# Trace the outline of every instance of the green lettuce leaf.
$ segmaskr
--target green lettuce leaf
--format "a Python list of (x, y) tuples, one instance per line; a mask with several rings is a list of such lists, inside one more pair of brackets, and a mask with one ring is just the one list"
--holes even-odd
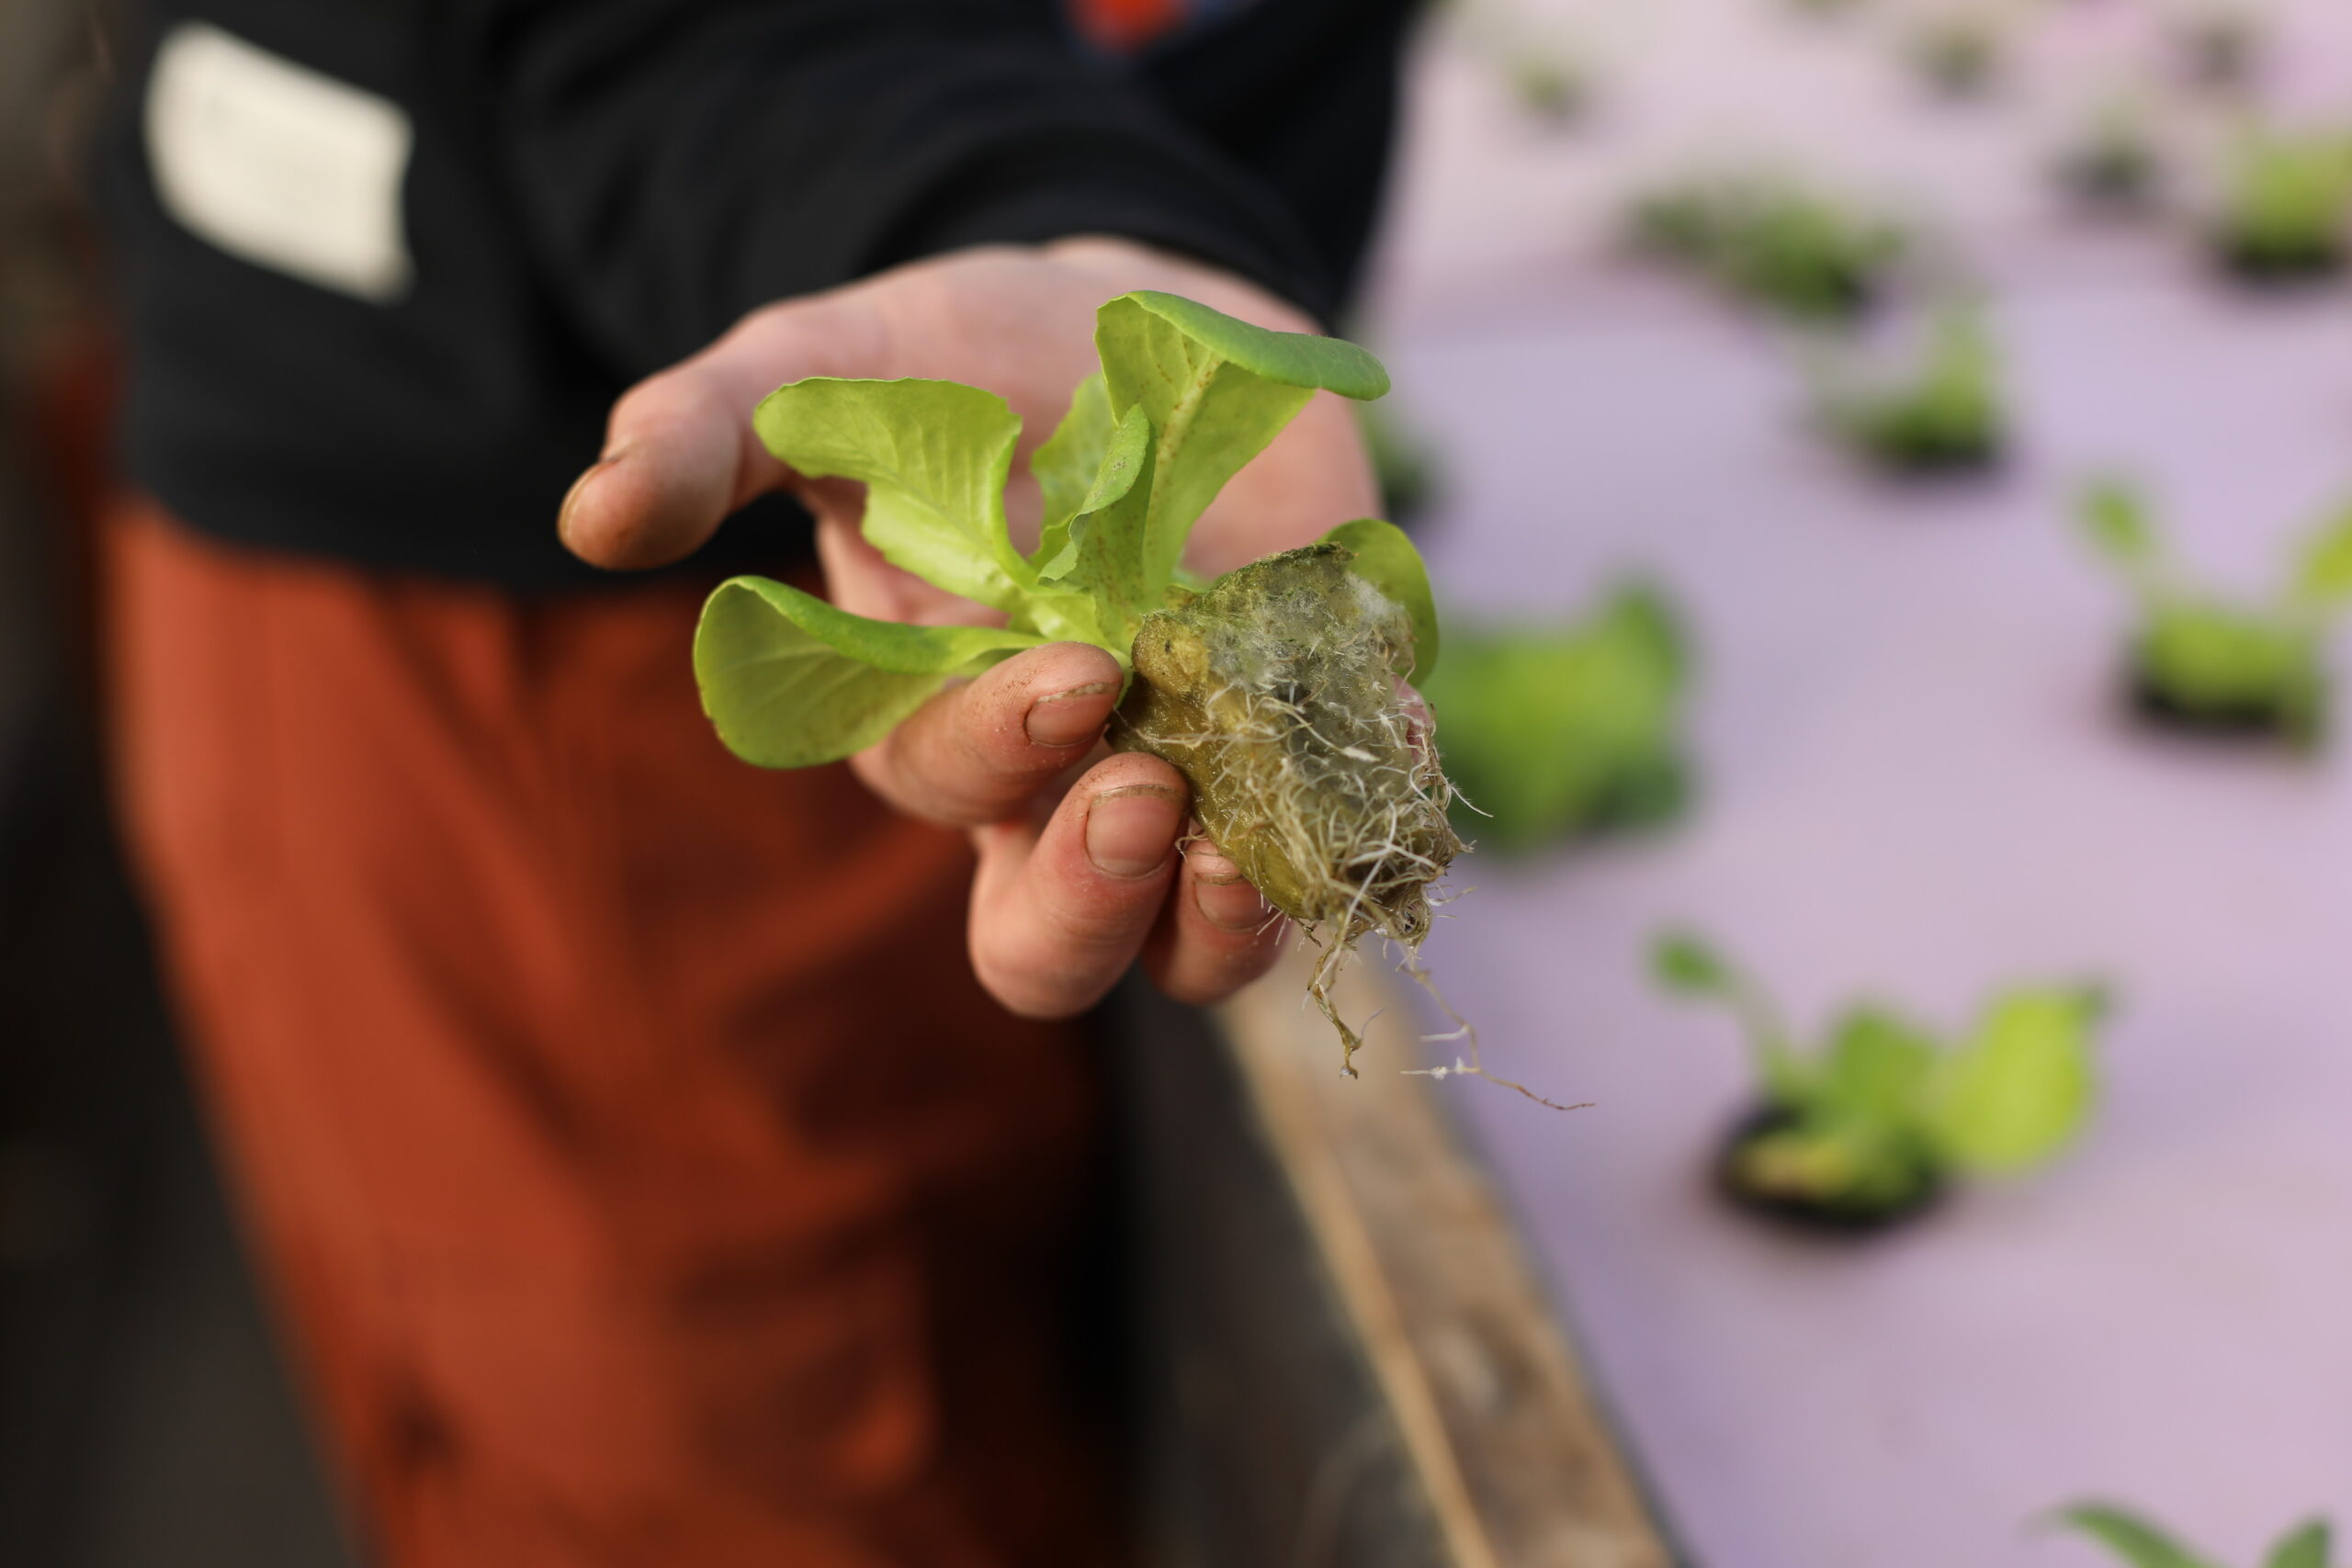
[(1772, 1006), (1758, 987), (1695, 934), (1676, 930), (1663, 934), (1652, 944), (1652, 971), (1658, 983), (1669, 992), (1723, 1002), (1731, 1010), (1748, 1037), (1758, 1075), (1774, 1104), (1793, 1108), (1805, 1104), (1813, 1094), (1813, 1076), (1806, 1064), (1796, 1055)]
[(1367, 518), (1341, 525), (1324, 535), (1324, 540), (1347, 547), (1354, 556), (1349, 569), (1405, 609), (1411, 622), (1415, 642), (1414, 662), (1406, 679), (1416, 684), (1431, 675), (1437, 664), (1440, 644), (1438, 615), (1424, 564), (1416, 547), (1402, 530), (1383, 520)]
[(1672, 818), (1689, 788), (1680, 732), (1690, 658), (1671, 612), (1655, 590), (1633, 585), (1618, 591), (1594, 614), (1544, 625), (1449, 627), (1442, 665), (1416, 678), (1436, 717), (1436, 739), (1449, 774), (1477, 813), (1462, 817), (1460, 829), (1486, 849), (1526, 853), (1579, 835), (1646, 826)]
[(1068, 570), (1075, 557), (1069, 541), (1071, 522), (1081, 512), (1107, 504), (1106, 500), (1089, 504), (1089, 495), (1099, 488), (1105, 456), (1119, 423), (1112, 412), (1103, 378), (1099, 371), (1079, 383), (1069, 411), (1054, 433), (1031, 457), (1031, 472), (1038, 481), (1043, 500), (1041, 542), (1031, 561), (1041, 579), (1052, 579)]
[(721, 583), (706, 604), (694, 645), (694, 664), (705, 707), (725, 745), (746, 761), (770, 768), (795, 768), (838, 761), (878, 741), (954, 676), (976, 673), (1011, 654), (1046, 640), (1034, 633), (1001, 628), (911, 626), (853, 615), (797, 589), (762, 578), (738, 577)]
[(1668, 990), (1687, 996), (1720, 999), (1730, 998), (1745, 985), (1743, 979), (1716, 951), (1693, 933), (1671, 931), (1658, 938), (1652, 948), (1652, 967), (1655, 977)]
[(2134, 1568), (2211, 1568), (2211, 1564), (2193, 1553), (2154, 1523), (2126, 1510), (2104, 1505), (2086, 1504), (2062, 1509), (2056, 1517), (2101, 1541)]
[(1020, 427), (1019, 416), (996, 394), (952, 382), (909, 379), (885, 381), (813, 378), (781, 387), (757, 405), (753, 427), (770, 452), (805, 476), (847, 478), (868, 486), (862, 532), (888, 561), (944, 590), (997, 608), (1014, 609), (1021, 588), (1035, 581), (1035, 569), (1012, 549), (1006, 529), (1003, 491)]
[(2265, 1568), (2332, 1568), (2332, 1530), (2327, 1521), (2314, 1519), (2291, 1532), (2276, 1545), (2266, 1561)]
[(2107, 479), (2093, 484), (2084, 492), (2077, 513), (2086, 536), (2109, 559), (2136, 580), (2146, 581), (2162, 564), (2162, 547), (2152, 521), (2146, 498), (2135, 488), (2121, 480)]
[(1161, 604), (1167, 579), (1151, 573), (1144, 558), (1146, 526), (1156, 453), (1149, 419), (1140, 407), (1129, 407), (1107, 444), (1101, 475), (1070, 528), (1075, 561), (1067, 580), (1091, 593), (1100, 608), (1100, 625), (1124, 645), (1131, 643), (1141, 617)]
[(1846, 1014), (1833, 1029), (1829, 1047), (1815, 1077), (1813, 1101), (1825, 1114), (1892, 1133), (1916, 1126), (1918, 1102), (1936, 1063), (1937, 1046), (1933, 1037), (1896, 1014), (1880, 1008), (1863, 1006)]
[(2318, 614), (2335, 611), (2352, 602), (2352, 508), (2346, 508), (2306, 542), (2296, 566), (2292, 585), (2293, 597), (2298, 604)]
[(1371, 354), (1340, 339), (1262, 330), (1178, 296), (1142, 290), (1108, 302), (1099, 312), (1096, 339), (1112, 411), (1123, 419), (1131, 408), (1142, 407), (1155, 434), (1154, 462), (1141, 558), (1147, 579), (1160, 585), (1172, 581), (1193, 525), (1227, 480), (1261, 452), (1320, 389), (1360, 400), (1383, 396), (1389, 388), (1385, 372)]
[(2263, 1568), (2330, 1568), (2335, 1558), (2335, 1544), (2326, 1518), (2313, 1518), (2285, 1537), (2263, 1562)]
[(2018, 1173), (2050, 1159), (2074, 1140), (2086, 1118), (2097, 1089), (2091, 1054), (2093, 1026), (2104, 1005), (2098, 991), (2078, 987), (2026, 989), (1998, 999), (1972, 1038), (1939, 1062), (1928, 1109), (1930, 1132), (1944, 1156), (1957, 1166), (1988, 1174)]

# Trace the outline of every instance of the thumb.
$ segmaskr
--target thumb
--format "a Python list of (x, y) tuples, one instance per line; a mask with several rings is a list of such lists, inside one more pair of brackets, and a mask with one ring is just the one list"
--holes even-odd
[(614, 570), (643, 570), (682, 559), (704, 544), (727, 516), (756, 496), (792, 482), (792, 470), (768, 454), (752, 427), (751, 414), (759, 399), (779, 384), (811, 375), (838, 374), (847, 302), (819, 299), (770, 308), (749, 317), (703, 352), (639, 383), (615, 403), (603, 457), (576, 480), (561, 505), (557, 529), (567, 548), (592, 564)]

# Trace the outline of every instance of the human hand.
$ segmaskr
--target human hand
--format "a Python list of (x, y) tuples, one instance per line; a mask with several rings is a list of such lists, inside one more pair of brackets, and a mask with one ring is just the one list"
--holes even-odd
[[(842, 289), (757, 310), (707, 350), (634, 388), (614, 409), (605, 457), (573, 487), (559, 524), (567, 545), (589, 561), (617, 568), (657, 566), (692, 552), (732, 510), (768, 490), (792, 489), (818, 516), (818, 550), (835, 604), (876, 618), (930, 623), (986, 621), (990, 614), (888, 566), (856, 532), (864, 494), (854, 483), (804, 480), (770, 456), (752, 433), (748, 412), (774, 386), (808, 376), (926, 377), (983, 386), (1007, 398), (1025, 427), (1008, 503), (1016, 529), (1035, 529), (1039, 502), (1024, 458), (1054, 427), (1075, 385), (1094, 368), (1092, 318), (1102, 301), (1138, 288), (1168, 289), (1277, 330), (1310, 330), (1297, 311), (1233, 276), (1121, 241), (1084, 239), (1033, 249), (992, 248), (918, 263)], [(1183, 1001), (1213, 1002), (1264, 971), (1277, 953), (1282, 924), (1227, 859), (1187, 830), (1190, 797), (1181, 773), (1148, 755), (1099, 756), (1100, 735), (1120, 687), (1116, 660), (1091, 645), (1059, 644), (1030, 650), (939, 696), (852, 764), (871, 788), (908, 813), (969, 829), (980, 857), (969, 920), (972, 958), (983, 984), (1012, 1010), (1035, 1016), (1068, 1016), (1093, 1004), (1139, 954), (1161, 987)], [(1194, 533), (1190, 564), (1211, 574), (1318, 536), (1332, 525), (1376, 511), (1375, 489), (1351, 415), (1324, 393), (1219, 496)]]

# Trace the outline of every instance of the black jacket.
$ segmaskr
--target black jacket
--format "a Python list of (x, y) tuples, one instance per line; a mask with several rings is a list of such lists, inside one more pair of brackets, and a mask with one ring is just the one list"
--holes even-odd
[[(1220, 263), (1327, 316), (1344, 296), (1368, 237), (1389, 140), (1397, 53), (1410, 0), (1264, 0), (1232, 7), (1127, 62), (1091, 51), (1051, 4), (1008, 0), (145, 0), (101, 150), (96, 191), (112, 243), (129, 374), (120, 456), (126, 475), (200, 529), (254, 545), (526, 587), (589, 581), (551, 531), (557, 502), (598, 448), (609, 403), (628, 383), (706, 344), (747, 310), (961, 245), (1120, 233)], [(385, 186), (398, 267), (340, 279), (239, 243), (240, 186), (222, 231), (187, 214), (225, 198), (158, 196), (209, 187), (221, 136), (238, 161), (265, 164), (263, 205), (292, 203), (298, 229), (316, 216), (302, 186), (267, 187), (273, 159), (345, 159), (347, 142), (375, 145), (405, 125), (397, 188)], [(725, 531), (708, 554), (778, 553), (780, 505)], [(266, 80), (211, 68), (261, 59)], [(150, 91), (161, 43), (169, 91)], [(333, 124), (303, 118), (323, 96)]]

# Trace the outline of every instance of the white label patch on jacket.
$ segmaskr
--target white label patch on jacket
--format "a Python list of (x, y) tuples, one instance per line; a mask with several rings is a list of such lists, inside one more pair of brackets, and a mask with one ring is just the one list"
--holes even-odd
[(387, 303), (405, 294), (413, 275), (401, 214), (401, 192), (413, 131), (406, 113), (389, 100), (268, 52), (210, 25), (190, 22), (175, 27), (159, 46), (145, 103), (145, 139), (155, 186), (164, 209), (180, 224), (232, 255), (370, 302)]

